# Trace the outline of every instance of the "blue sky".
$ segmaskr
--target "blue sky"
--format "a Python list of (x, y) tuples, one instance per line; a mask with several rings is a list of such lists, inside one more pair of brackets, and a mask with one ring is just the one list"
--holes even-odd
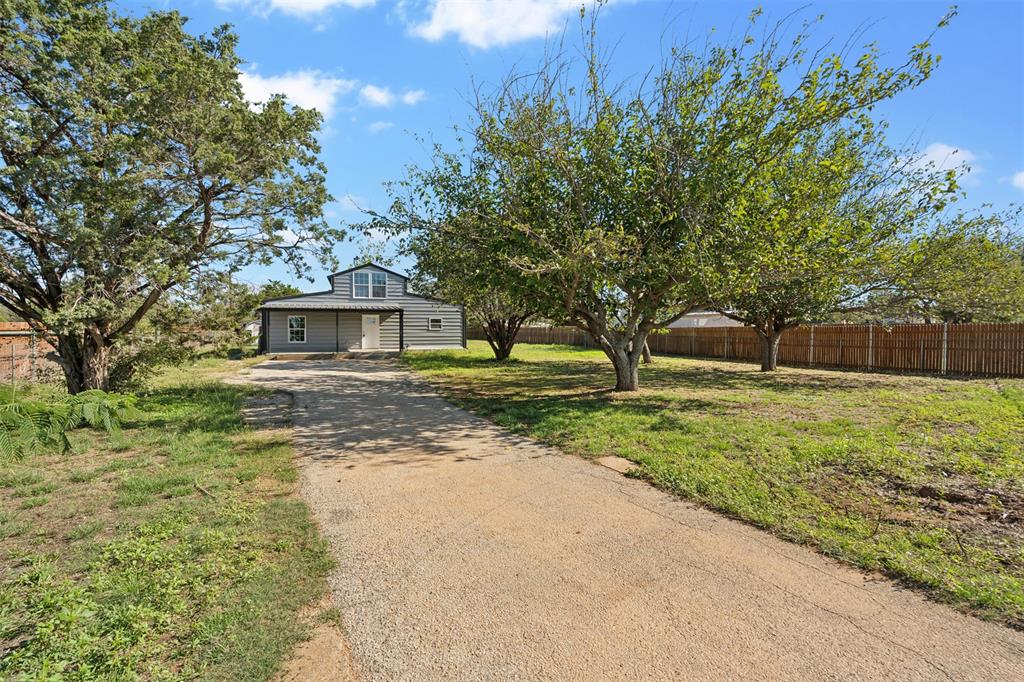
[[(330, 189), (337, 201), (328, 208), (331, 221), (357, 222), (361, 217), (356, 207), (385, 208), (384, 181), (399, 177), (405, 164), (427, 161), (426, 140), (450, 141), (452, 124), (468, 121), (470, 81), (494, 82), (515, 66), (536, 64), (548, 36), (558, 36), (567, 24), (574, 29), (576, 1), (558, 0), (161, 0), (119, 0), (121, 9), (175, 8), (190, 18), (190, 31), (205, 32), (222, 23), (231, 23), (240, 37), (239, 54), (247, 61), (242, 77), (247, 94), (256, 100), (281, 91), (296, 104), (320, 108), (326, 119), (321, 139)], [(917, 143), (924, 154), (940, 163), (966, 162), (973, 168), (965, 184), (968, 206), (989, 203), (999, 208), (1024, 200), (1024, 2), (964, 2), (952, 24), (937, 35), (932, 45), (943, 60), (932, 78), (915, 91), (905, 93), (877, 110), (890, 123), (890, 140)], [(600, 30), (604, 42), (617, 42), (613, 64), (617, 77), (628, 78), (643, 74), (659, 57), (664, 42), (742, 29), (751, 10), (761, 3), (769, 19), (780, 18), (805, 3), (689, 2), (617, 1), (603, 9)], [(949, 5), (941, 2), (828, 2), (811, 4), (806, 15), (825, 14), (815, 40), (844, 39), (867, 22), (866, 40), (876, 41), (892, 63), (927, 36)], [(314, 267), (308, 273), (316, 287), (280, 266), (248, 269), (241, 278), (256, 283), (275, 277), (309, 289), (322, 286), (325, 273)], [(349, 241), (335, 248), (342, 266), (349, 266), (359, 247)]]

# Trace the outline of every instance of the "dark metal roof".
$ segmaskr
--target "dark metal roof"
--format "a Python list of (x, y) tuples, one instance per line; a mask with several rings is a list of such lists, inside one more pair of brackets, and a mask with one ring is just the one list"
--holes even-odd
[(300, 299), (273, 300), (265, 303), (260, 309), (273, 310), (329, 310), (352, 311), (398, 311), (402, 309), (400, 305), (384, 303), (362, 303), (346, 301), (315, 300), (309, 301), (304, 301)]

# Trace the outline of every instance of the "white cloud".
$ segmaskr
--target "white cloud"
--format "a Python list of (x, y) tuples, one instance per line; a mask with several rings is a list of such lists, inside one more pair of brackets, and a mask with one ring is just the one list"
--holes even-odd
[(300, 234), (289, 228), (285, 228), (276, 232), (276, 235), (281, 238), (282, 244), (286, 246), (294, 246), (303, 238)]
[(389, 121), (375, 121), (369, 125), (367, 129), (371, 132), (375, 134), (389, 129), (393, 127), (393, 123)]
[(414, 105), (423, 100), (426, 96), (426, 91), (419, 89), (415, 90), (409, 90), (404, 93), (401, 98), (403, 103), (409, 105)]
[(361, 87), (360, 94), (364, 102), (371, 106), (378, 107), (389, 107), (393, 105), (395, 101), (395, 95), (386, 87), (380, 87), (369, 84)]
[(356, 81), (336, 78), (315, 70), (304, 70), (273, 76), (263, 76), (252, 70), (240, 72), (239, 77), (245, 98), (250, 102), (259, 103), (267, 101), (272, 95), (283, 94), (291, 104), (304, 108), (314, 108), (321, 112), (325, 119), (330, 117), (338, 97), (352, 91), (357, 85)]
[(218, 6), (225, 8), (241, 7), (261, 16), (266, 16), (275, 11), (306, 18), (320, 14), (336, 6), (346, 6), (356, 8), (371, 6), (375, 4), (376, 0), (216, 0)]
[(1024, 171), (1021, 171), (1014, 174), (1011, 178), (1011, 184), (1016, 188), (1024, 190)]
[(459, 40), (472, 46), (485, 49), (495, 46), (500, 46), (532, 38), (543, 37), (560, 29), (563, 21), (569, 14), (579, 9), (582, 0), (432, 0), (427, 18), (423, 22), (413, 24), (410, 28), (412, 34), (430, 41), (438, 41), (450, 34), (455, 34)]
[(395, 105), (399, 101), (407, 105), (415, 105), (424, 99), (427, 93), (423, 90), (407, 90), (399, 96), (392, 92), (390, 88), (377, 86), (370, 84), (366, 84), (360, 90), (360, 95), (363, 102), (368, 105), (374, 107), (384, 107), (389, 108)]
[(973, 171), (977, 172), (982, 169), (976, 163), (978, 156), (970, 150), (951, 146), (938, 141), (927, 146), (917, 160), (917, 165), (921, 167), (930, 166), (942, 171), (966, 165)]

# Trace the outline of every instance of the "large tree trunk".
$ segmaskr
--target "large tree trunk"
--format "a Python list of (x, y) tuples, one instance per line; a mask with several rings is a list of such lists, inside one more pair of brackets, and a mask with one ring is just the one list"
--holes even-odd
[(651, 322), (642, 320), (629, 327), (630, 332), (622, 332), (609, 329), (603, 319), (593, 316), (578, 323), (580, 329), (589, 333), (612, 363), (616, 373), (615, 391), (635, 391), (639, 389), (639, 366), (646, 344), (647, 337), (654, 326)]
[(490, 319), (486, 320), (484, 326), (484, 333), (497, 361), (502, 361), (508, 359), (515, 344), (518, 332), (526, 317), (522, 316), (512, 316), (514, 317)]
[(607, 338), (599, 339), (603, 349), (615, 368), (616, 376), (615, 391), (635, 391), (639, 389), (639, 367), (643, 354), (647, 333), (638, 332), (632, 339), (613, 338), (609, 342)]
[(72, 336), (58, 336), (58, 357), (55, 358), (61, 366), (65, 376), (68, 393), (73, 394), (92, 389), (109, 390), (109, 375), (112, 346), (87, 335), (85, 338)]
[(648, 344), (646, 340), (645, 340), (642, 347), (642, 361), (644, 365), (652, 364), (653, 361), (651, 352)]
[(778, 349), (782, 331), (773, 326), (767, 330), (758, 329), (757, 331), (761, 342), (761, 371), (776, 371), (778, 364)]
[(611, 357), (616, 373), (616, 391), (635, 391), (639, 389), (639, 378), (638, 374), (639, 362), (639, 356), (626, 352), (618, 352)]

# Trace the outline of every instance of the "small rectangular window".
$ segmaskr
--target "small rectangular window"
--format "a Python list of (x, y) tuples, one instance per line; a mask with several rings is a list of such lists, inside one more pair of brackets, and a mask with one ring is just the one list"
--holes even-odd
[(366, 272), (356, 272), (353, 276), (353, 284), (354, 286), (353, 297), (358, 298), (369, 298), (370, 294), (370, 275)]
[(306, 339), (306, 316), (289, 316), (287, 321), (288, 323), (288, 341), (292, 343), (305, 343)]
[(428, 319), (428, 329), (431, 331), (438, 331), (442, 330), (442, 317), (432, 317)]
[(387, 277), (385, 273), (375, 272), (371, 273), (372, 283), (372, 298), (387, 298), (387, 291), (386, 287), (387, 283)]

